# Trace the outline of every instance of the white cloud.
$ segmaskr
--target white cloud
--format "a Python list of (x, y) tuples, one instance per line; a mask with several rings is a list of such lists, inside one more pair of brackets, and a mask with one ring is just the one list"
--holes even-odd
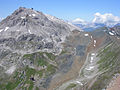
[(75, 18), (77, 19), (73, 20), (73, 22), (84, 22), (84, 20), (79, 18)]
[(120, 18), (118, 16), (114, 16), (114, 15), (110, 13), (106, 13), (102, 15), (103, 14), (97, 13), (95, 13), (94, 16), (95, 16), (92, 22), (95, 23), (102, 23), (108, 26), (112, 26), (120, 22)]
[(70, 21), (74, 24), (86, 24), (88, 23), (84, 20), (80, 18), (75, 18), (77, 19)]
[(107, 25), (105, 26), (113, 26), (119, 23), (120, 23), (120, 17), (116, 16), (112, 15), (114, 14), (109, 13), (101, 14), (98, 12), (94, 14), (94, 18), (91, 22), (87, 22), (84, 20), (80, 18), (75, 18), (77, 19), (70, 21), (74, 24), (79, 24), (84, 26), (85, 27), (95, 27), (94, 23), (95, 25), (95, 23)]

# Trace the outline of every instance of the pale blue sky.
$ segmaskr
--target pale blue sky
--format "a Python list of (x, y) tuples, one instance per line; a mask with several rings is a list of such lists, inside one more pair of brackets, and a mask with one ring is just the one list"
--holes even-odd
[(111, 13), (116, 16), (119, 16), (120, 18), (120, 0), (1, 0), (0, 3), (0, 17), (4, 17), (4, 18), (9, 15), (15, 10), (19, 8), (20, 6), (24, 7), (29, 8), (33, 7), (35, 10), (42, 11), (44, 13), (46, 13), (57, 17), (65, 20), (71, 20), (79, 17), (80, 18), (81, 18), (88, 21), (93, 19), (93, 17), (94, 13), (98, 12), (102, 14), (107, 13)]

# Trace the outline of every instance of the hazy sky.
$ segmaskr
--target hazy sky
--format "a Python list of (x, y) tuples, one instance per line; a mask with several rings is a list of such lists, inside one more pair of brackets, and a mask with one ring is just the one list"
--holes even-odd
[(19, 8), (20, 6), (28, 8), (34, 8), (35, 10), (42, 11), (44, 13), (46, 13), (57, 17), (65, 20), (71, 20), (79, 17), (80, 18), (81, 18), (88, 21), (93, 19), (93, 17), (94, 13), (98, 12), (102, 14), (107, 13), (111, 13), (116, 16), (119, 16), (120, 18), (120, 0), (1, 0), (0, 3), (0, 17), (4, 17), (4, 18), (9, 15), (15, 10)]

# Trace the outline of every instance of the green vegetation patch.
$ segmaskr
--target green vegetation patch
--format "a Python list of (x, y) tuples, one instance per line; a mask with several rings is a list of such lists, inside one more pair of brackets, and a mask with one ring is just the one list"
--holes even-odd
[[(9, 79), (1, 83), (0, 84), (0, 90), (15, 90), (17, 87), (17, 89), (26, 90), (33, 90), (33, 88), (35, 88), (39, 90), (39, 88), (37, 88), (34, 86), (35, 80), (34, 81), (34, 76), (36, 76), (40, 79), (43, 78), (47, 78), (55, 73), (57, 69), (57, 67), (53, 66), (55, 65), (49, 64), (49, 60), (46, 59), (50, 58), (48, 59), (53, 60), (57, 57), (51, 53), (41, 52), (37, 52), (35, 53), (29, 54), (25, 54), (23, 57), (23, 59), (30, 60), (30, 64), (31, 62), (34, 66), (39, 67), (39, 65), (41, 69), (40, 70), (36, 68), (37, 69), (31, 68), (30, 69), (29, 65), (24, 67), (20, 69), (15, 72), (14, 73), (13, 75), (9, 77)], [(0, 79), (2, 80), (1, 77)]]
[(30, 68), (27, 66), (25, 70), (25, 72), (28, 80), (31, 76), (32, 74), (34, 76), (37, 71), (35, 69), (31, 68)]
[(93, 85), (90, 89), (91, 90), (102, 90), (102, 89), (107, 87), (109, 84), (111, 80), (115, 74), (120, 73), (120, 59), (119, 61), (120, 55), (120, 46), (119, 46), (114, 43), (114, 44), (109, 45), (108, 47), (104, 48), (105, 49), (101, 51), (99, 55), (100, 59), (98, 62), (99, 68), (98, 66), (99, 71), (105, 72), (103, 73), (99, 76), (98, 75), (97, 79)]
[(113, 44), (103, 50), (100, 54), (100, 56), (99, 54), (100, 60), (97, 62), (99, 65), (98, 69), (99, 67), (99, 71), (106, 70), (114, 66), (115, 66), (116, 62), (116, 61), (118, 58), (120, 51), (120, 46), (119, 48), (115, 48)]
[[(23, 57), (23, 59), (27, 59), (31, 61), (32, 61), (32, 63), (37, 65), (40, 66), (45, 66), (43, 65), (47, 66), (48, 64), (47, 60), (49, 57), (50, 60), (55, 60), (56, 56), (54, 54), (45, 52), (38, 52), (30, 54), (25, 54)], [(47, 59), (44, 55), (45, 53), (47, 57), (48, 57)]]
[(60, 52), (61, 55), (67, 53), (67, 51), (66, 50), (62, 50), (61, 54)]
[(72, 83), (64, 90), (69, 90), (77, 86), (76, 84)]
[(50, 53), (45, 53), (48, 57), (50, 60), (55, 60), (56, 56), (54, 54)]
[(17, 72), (16, 72), (14, 76), (13, 75), (12, 79), (9, 80), (5, 86), (4, 86), (6, 90), (12, 90), (16, 88), (22, 81), (24, 81), (23, 75), (24, 77), (23, 73)]
[(47, 72), (49, 72), (49, 74), (54, 74), (56, 70), (56, 67), (50, 64), (47, 66)]
[(45, 65), (46, 66), (48, 64), (47, 61), (43, 60), (45, 59), (40, 58), (37, 60), (38, 66), (44, 66)]

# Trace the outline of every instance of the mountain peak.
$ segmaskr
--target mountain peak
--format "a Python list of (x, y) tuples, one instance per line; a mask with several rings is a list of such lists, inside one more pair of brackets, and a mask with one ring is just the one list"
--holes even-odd
[(17, 15), (25, 11), (26, 11), (26, 15), (28, 12), (28, 11), (32, 11), (32, 8), (31, 10), (24, 7), (20, 7), (16, 10), (14, 10), (16, 11), (12, 14)]
[(61, 36), (65, 36), (69, 34), (69, 32), (73, 30), (74, 29), (78, 29), (76, 30), (81, 29), (77, 27), (66, 22), (65, 22), (62, 20), (55, 17), (54, 16), (54, 20), (52, 15), (51, 17), (48, 15), (44, 14), (41, 12), (34, 10), (32, 9), (34, 8), (28, 9), (24, 7), (20, 7), (20, 8), (16, 10), (9, 16), (0, 22), (0, 34), (2, 39), (2, 37), (6, 38), (13, 37), (17, 37), (24, 34), (34, 34), (38, 36), (41, 36), (45, 38), (46, 36), (46, 38), (51, 36), (52, 35), (57, 35), (61, 37)]

